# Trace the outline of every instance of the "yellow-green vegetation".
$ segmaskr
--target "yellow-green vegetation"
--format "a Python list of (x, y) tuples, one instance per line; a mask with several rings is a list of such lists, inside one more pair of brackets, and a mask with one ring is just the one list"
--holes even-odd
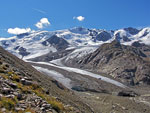
[(14, 84), (15, 82), (18, 88), (19, 88), (21, 93), (27, 94), (33, 92), (32, 90), (32, 86), (26, 86), (22, 84), (19, 82), (14, 81)]
[(14, 74), (14, 72), (10, 71), (6, 74), (8, 74), (8, 76), (13, 76)]
[(57, 100), (52, 98), (48, 98), (46, 99), (48, 103), (52, 105), (52, 108), (56, 110), (58, 112), (66, 110), (65, 109), (62, 103), (57, 101)]
[(0, 73), (0, 76), (6, 79), (9, 79), (9, 77), (5, 74)]
[(10, 111), (14, 110), (16, 103), (17, 105), (17, 101), (18, 100), (9, 98), (3, 97), (1, 97), (0, 102), (0, 107), (2, 108), (3, 107)]
[(0, 66), (0, 73), (5, 73), (5, 70), (3, 66), (1, 64)]
[[(14, 99), (3, 97), (1, 97), (0, 102), (0, 108), (6, 108), (6, 112), (16, 113), (15, 108), (15, 106), (18, 102), (17, 97), (12, 98)], [(29, 108), (28, 108), (24, 111), (17, 111), (17, 113), (24, 113), (25, 112), (36, 113), (33, 109)], [(2, 113), (2, 111), (0, 111), (0, 113)]]
[(21, 80), (20, 76), (19, 76), (15, 74), (10, 78), (14, 81), (19, 82), (20, 78)]
[(21, 92), (26, 94), (30, 93), (34, 93), (38, 96), (45, 100), (50, 104), (51, 104), (52, 108), (59, 112), (62, 111), (66, 110), (65, 109), (64, 105), (60, 102), (55, 99), (56, 98), (51, 97), (45, 93), (44, 89), (40, 87), (40, 86), (36, 84), (31, 84), (33, 85), (26, 86), (18, 82), (15, 82), (17, 85), (20, 90), (21, 88)]
[[(36, 113), (33, 109), (29, 108), (28, 108), (23, 112), (27, 113), (26, 112), (32, 113)], [(21, 111), (20, 113), (22, 113)]]
[[(45, 100), (50, 104), (51, 104), (52, 108), (56, 110), (57, 112), (64, 111), (65, 111), (65, 109), (64, 105), (60, 102), (56, 100), (56, 98), (51, 97), (48, 95), (46, 95), (45, 91), (40, 87), (36, 88), (37, 89), (34, 88), (33, 92), (38, 96)], [(33, 87), (32, 88), (33, 90)]]
[(0, 67), (2, 69), (7, 70), (8, 69), (8, 65), (4, 64), (3, 63)]

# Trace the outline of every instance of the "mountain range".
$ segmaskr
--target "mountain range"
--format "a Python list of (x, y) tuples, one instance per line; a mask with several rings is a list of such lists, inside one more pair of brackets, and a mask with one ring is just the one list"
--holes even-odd
[(28, 59), (37, 57), (48, 53), (52, 53), (63, 50), (75, 49), (84, 53), (83, 51), (93, 51), (97, 49), (101, 44), (111, 42), (115, 39), (121, 43), (125, 45), (130, 45), (134, 42), (137, 41), (141, 43), (143, 43), (147, 45), (149, 44), (150, 32), (150, 28), (136, 29), (131, 27), (117, 30), (113, 31), (100, 30), (94, 29), (88, 29), (81, 27), (77, 27), (69, 29), (47, 32), (49, 31), (37, 31), (30, 33), (26, 33), (18, 35), (13, 37), (7, 38), (1, 38), (0, 41), (1, 45), (7, 50), (14, 54), (20, 58)]
[[(68, 112), (73, 112), (92, 113), (90, 112), (98, 113), (119, 112), (148, 113), (150, 104), (149, 100), (150, 100), (149, 86), (150, 84), (150, 27), (139, 29), (130, 27), (117, 30), (89, 29), (81, 27), (77, 27), (68, 29), (53, 31), (36, 31), (29, 33), (20, 34), (9, 38), (0, 38), (0, 44), (5, 50), (1, 48), (0, 52), (4, 59), (6, 60), (4, 64), (6, 63), (14, 67), (22, 74), (26, 77), (31, 79), (36, 82), (42, 87), (47, 90), (48, 90), (49, 94), (59, 98), (58, 104), (62, 102), (64, 106), (68, 103), (70, 107), (65, 109), (74, 108)], [(53, 107), (52, 106), (53, 112), (64, 112)], [(13, 81), (10, 79), (11, 82), (15, 82)], [(25, 79), (23, 78), (19, 76), (20, 78)], [(9, 54), (12, 53), (13, 55)]]

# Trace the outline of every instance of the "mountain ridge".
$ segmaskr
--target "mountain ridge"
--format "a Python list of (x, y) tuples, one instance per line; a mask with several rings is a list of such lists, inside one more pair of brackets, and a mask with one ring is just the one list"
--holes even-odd
[(64, 48), (61, 46), (62, 49), (76, 48), (84, 46), (84, 47), (93, 46), (99, 46), (102, 44), (106, 43), (111, 42), (115, 39), (125, 45), (131, 45), (133, 42), (138, 41), (141, 43), (150, 44), (149, 42), (150, 32), (150, 28), (144, 28), (140, 30), (133, 28), (130, 27), (113, 31), (101, 30), (93, 29), (89, 29), (81, 27), (77, 27), (69, 29), (54, 31), (37, 31), (30, 33), (21, 34), (13, 37), (7, 38), (0, 38), (0, 45), (7, 50), (12, 53), (21, 58), (27, 59), (40, 56), (46, 54), (50, 52), (55, 52), (61, 49), (59, 47), (58, 49), (58, 44), (55, 43), (51, 44), (46, 41), (47, 40), (54, 39), (50, 37), (60, 37), (57, 39), (63, 40), (65, 41), (67, 46)]

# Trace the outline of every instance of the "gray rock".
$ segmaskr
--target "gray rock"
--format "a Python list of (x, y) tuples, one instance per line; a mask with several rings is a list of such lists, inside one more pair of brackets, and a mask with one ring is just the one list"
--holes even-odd
[(17, 97), (18, 100), (22, 100), (23, 99), (23, 95), (22, 94), (18, 94)]
[(49, 104), (43, 104), (42, 107), (44, 107), (46, 109), (50, 108), (52, 106)]
[(6, 108), (2, 108), (1, 111), (4, 112), (6, 111)]
[(18, 88), (16, 87), (18, 86), (14, 83), (9, 83), (8, 85), (14, 89)]
[(8, 95), (4, 97), (9, 98), (10, 98), (14, 99), (15, 95)]
[(40, 110), (45, 111), (45, 108), (43, 107), (41, 107)]
[(118, 92), (117, 96), (130, 97), (134, 97), (138, 95), (138, 94), (132, 91), (122, 91)]
[(13, 91), (9, 88), (3, 87), (5, 88), (1, 89), (2, 94), (6, 94), (7, 95), (11, 93)]
[(23, 79), (21, 79), (21, 83), (24, 85), (32, 85), (32, 82), (27, 80), (26, 81), (23, 77)]

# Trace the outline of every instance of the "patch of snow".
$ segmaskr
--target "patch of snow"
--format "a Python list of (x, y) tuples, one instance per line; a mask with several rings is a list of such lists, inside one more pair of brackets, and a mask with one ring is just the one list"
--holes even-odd
[(65, 78), (62, 74), (57, 72), (53, 70), (49, 70), (41, 67), (36, 66), (32, 66), (39, 71), (44, 73), (48, 75), (49, 76), (50, 76), (56, 80), (61, 83), (66, 87), (70, 89), (72, 88), (71, 81), (69, 78)]
[(120, 29), (120, 30), (115, 31), (114, 36), (117, 34), (121, 35), (119, 36), (121, 37), (129, 35), (128, 34), (124, 29)]
[(92, 47), (80, 47), (74, 50), (73, 52), (66, 56), (66, 61), (70, 59), (76, 58), (80, 58), (86, 55), (95, 51), (98, 47), (99, 46), (94, 46)]

